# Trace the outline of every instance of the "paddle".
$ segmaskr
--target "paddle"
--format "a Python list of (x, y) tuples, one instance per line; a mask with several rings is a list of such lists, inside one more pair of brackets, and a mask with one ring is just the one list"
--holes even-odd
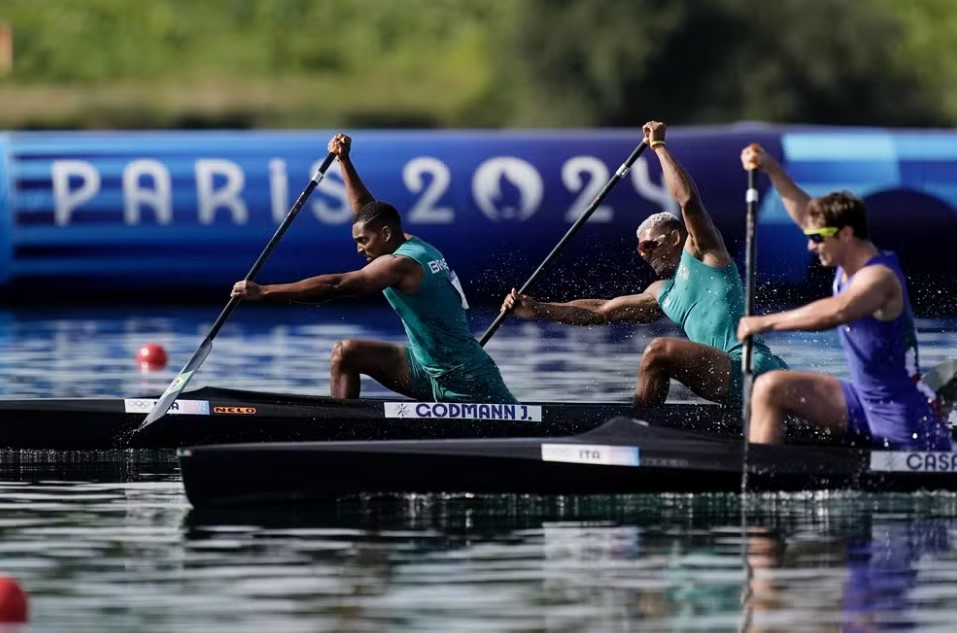
[[(231, 297), (229, 301), (216, 320), (199, 347), (162, 395), (156, 402), (137, 431), (141, 431), (149, 425), (166, 414), (194, 374), (200, 367), (211, 351), (213, 340), (228, 318), (241, 301), (240, 297)], [(324, 177), (327, 170), (335, 158), (335, 154), (330, 152), (319, 167), (282, 222), (244, 279), (250, 282), (258, 274), (268, 258), (311, 194)]]
[[(643, 140), (602, 188), (586, 209), (523, 285), (519, 288), (518, 293), (523, 294), (532, 286), (546, 266), (560, 253), (571, 239), (580, 229), (600, 205), (610, 192), (627, 173), (646, 147)], [(501, 311), (480, 339), (480, 345), (484, 346), (501, 326), (507, 317), (507, 311)]]
[[(756, 256), (755, 221), (756, 209), (758, 201), (758, 192), (756, 188), (756, 167), (751, 167), (747, 173), (748, 185), (746, 193), (746, 248), (745, 271), (745, 295), (744, 316), (753, 316)], [(743, 346), (742, 364), (743, 380), (743, 437), (742, 492), (747, 492), (748, 456), (751, 407), (751, 393), (754, 379), (752, 366), (753, 346), (753, 337), (749, 335), (745, 340)]]

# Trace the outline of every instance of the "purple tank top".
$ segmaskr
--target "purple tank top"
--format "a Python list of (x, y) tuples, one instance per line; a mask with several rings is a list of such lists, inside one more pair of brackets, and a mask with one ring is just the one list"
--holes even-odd
[[(920, 377), (918, 358), (916, 333), (904, 275), (897, 257), (893, 252), (882, 252), (868, 261), (864, 266), (883, 265), (892, 270), (899, 280), (903, 294), (904, 309), (896, 319), (884, 322), (869, 316), (838, 326), (839, 337), (848, 363), (852, 382), (864, 397), (870, 399), (897, 399), (918, 389), (915, 384)], [(851, 283), (852, 275), (843, 281), (844, 273), (842, 268), (838, 266), (833, 284), (833, 295), (839, 295)]]

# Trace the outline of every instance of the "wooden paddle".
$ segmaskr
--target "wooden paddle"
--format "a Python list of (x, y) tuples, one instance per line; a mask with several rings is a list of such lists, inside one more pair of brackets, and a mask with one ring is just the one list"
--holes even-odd
[[(647, 147), (643, 140), (602, 188), (594, 199), (524, 284), (519, 288), (518, 293), (523, 294), (533, 285), (544, 269), (563, 249), (605, 199), (610, 192), (627, 173), (646, 147)], [(507, 311), (501, 311), (480, 339), (480, 345), (484, 346), (501, 326), (507, 317)]]
[[(231, 297), (229, 301), (216, 320), (199, 347), (162, 395), (156, 402), (137, 431), (141, 431), (158, 419), (164, 416), (210, 353), (213, 340), (241, 300), (239, 297)], [(335, 154), (330, 152), (320, 166), (294, 204), (246, 276), (245, 281), (252, 281), (259, 272), (292, 222), (314, 190), (324, 177), (327, 170), (335, 158)]]

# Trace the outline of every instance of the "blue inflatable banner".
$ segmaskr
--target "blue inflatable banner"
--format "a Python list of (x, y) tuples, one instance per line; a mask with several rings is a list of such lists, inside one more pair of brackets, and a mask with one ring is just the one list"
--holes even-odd
[[(0, 285), (15, 297), (57, 289), (74, 293), (98, 292), (132, 300), (206, 294), (212, 299), (225, 299), (233, 281), (243, 277), (325, 154), (332, 130), (294, 132), (25, 132), (0, 135)], [(525, 280), (641, 140), (640, 130), (558, 131), (355, 131), (352, 155), (361, 176), (375, 197), (391, 202), (402, 212), (406, 230), (436, 244), (477, 298), (493, 299)], [(777, 157), (810, 194), (846, 188), (865, 198), (872, 211), (875, 242), (899, 251), (913, 273), (957, 273), (957, 263), (931, 259), (931, 247), (957, 236), (957, 133), (946, 131), (900, 131), (743, 125), (672, 129), (668, 146), (697, 182), (704, 201), (732, 252), (743, 262), (745, 176), (738, 157), (743, 146), (757, 141)], [(642, 156), (543, 279), (543, 290), (557, 299), (589, 291), (598, 296), (643, 289), (651, 275), (635, 252), (634, 230), (644, 217), (659, 210), (680, 211), (663, 185), (657, 159), (649, 152)], [(350, 233), (351, 215), (338, 167), (334, 164), (258, 277), (264, 281), (282, 281), (361, 267)], [(811, 262), (803, 236), (790, 222), (766, 178), (761, 178), (758, 247), (759, 280), (803, 284)]]

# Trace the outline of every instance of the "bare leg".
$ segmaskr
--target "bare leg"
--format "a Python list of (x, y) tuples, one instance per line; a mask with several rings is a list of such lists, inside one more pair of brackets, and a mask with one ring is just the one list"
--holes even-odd
[(720, 350), (683, 339), (662, 337), (652, 340), (645, 350), (639, 365), (639, 374), (634, 396), (635, 407), (663, 404), (668, 394), (670, 379), (675, 379), (688, 387), (698, 396), (716, 402), (724, 402), (727, 397), (733, 363), (729, 355)]
[(770, 371), (756, 378), (752, 393), (749, 441), (756, 443), (780, 443), (784, 441), (786, 431), (785, 418), (786, 413), (794, 413), (818, 427), (842, 433), (847, 431), (847, 418), (846, 401), (839, 380), (833, 376), (810, 372), (786, 371)]
[(410, 371), (404, 346), (376, 341), (358, 340), (340, 340), (333, 347), (330, 363), (331, 396), (338, 398), (357, 398), (360, 394), (360, 375), (367, 375), (389, 389), (406, 396), (413, 397)]

